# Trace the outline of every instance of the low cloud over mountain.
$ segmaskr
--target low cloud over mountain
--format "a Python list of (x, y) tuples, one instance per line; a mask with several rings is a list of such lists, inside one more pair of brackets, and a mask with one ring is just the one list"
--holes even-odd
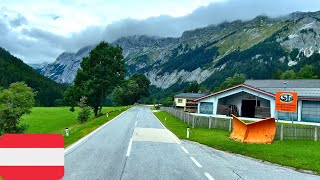
[[(35, 27), (29, 23), (33, 19), (27, 19), (24, 15), (9, 8), (0, 8), (0, 30), (1, 36), (0, 41), (0, 45), (28, 63), (40, 63), (44, 61), (53, 61), (60, 54), (65, 51), (75, 51), (84, 46), (95, 44), (102, 40), (111, 42), (123, 36), (138, 35), (144, 34), (149, 35), (167, 37), (180, 37), (183, 31), (206, 26), (210, 24), (216, 24), (225, 21), (232, 21), (237, 19), (246, 20), (250, 19), (258, 15), (267, 15), (273, 17), (281, 16), (296, 11), (316, 11), (320, 5), (320, 1), (314, 0), (283, 0), (279, 1), (275, 0), (264, 1), (248, 0), (227, 0), (210, 4), (199, 8), (187, 15), (179, 17), (174, 17), (163, 15), (155, 17), (150, 17), (144, 20), (126, 19), (106, 25), (101, 24), (94, 26), (90, 26), (83, 30), (78, 32), (69, 33), (67, 36), (52, 32), (44, 26)], [(48, 17), (48, 21), (64, 20), (62, 15), (52, 14)], [(102, 16), (108, 16), (108, 12), (100, 15)]]

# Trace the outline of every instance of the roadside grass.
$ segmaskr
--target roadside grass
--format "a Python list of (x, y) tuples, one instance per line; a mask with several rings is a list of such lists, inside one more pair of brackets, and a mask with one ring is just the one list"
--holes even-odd
[[(190, 136), (189, 140), (201, 143), (217, 149), (229, 152), (240, 154), (273, 163), (276, 163), (281, 165), (294, 167), (298, 170), (310, 170), (320, 174), (320, 141), (316, 142), (311, 140), (290, 140), (280, 141), (276, 140), (271, 144), (248, 144), (236, 142), (229, 139), (230, 132), (224, 130), (203, 128), (204, 127), (196, 127), (194, 128), (190, 128)], [(165, 126), (176, 135), (179, 139), (186, 139), (186, 130), (188, 126), (187, 124), (171, 115), (168, 113), (162, 111), (160, 112), (156, 112), (154, 113)]]
[[(28, 129), (26, 133), (56, 133), (60, 134), (64, 136), (65, 144), (65, 148), (91, 132), (100, 126), (109, 121), (124, 111), (130, 108), (132, 106), (121, 106), (119, 107), (104, 107), (102, 110), (103, 113), (109, 112), (108, 118), (106, 115), (104, 115), (97, 118), (93, 118), (93, 114), (88, 121), (82, 124), (78, 123), (77, 119), (79, 108), (75, 108), (75, 112), (70, 112), (68, 107), (34, 107), (31, 114), (23, 116), (22, 123), (28, 125)], [(65, 135), (65, 129), (67, 126), (69, 129), (69, 135), (67, 138)]]
[(153, 106), (149, 109), (152, 110), (157, 110), (155, 106)]
[(153, 106), (149, 109), (152, 110), (160, 110), (160, 107), (158, 106)]

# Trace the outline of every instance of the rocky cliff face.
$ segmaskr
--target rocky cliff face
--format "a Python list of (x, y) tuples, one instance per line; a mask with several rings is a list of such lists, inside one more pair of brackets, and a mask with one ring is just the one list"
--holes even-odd
[(45, 76), (50, 78), (59, 83), (72, 83), (75, 77), (76, 73), (80, 66), (81, 61), (82, 63), (82, 58), (89, 55), (89, 52), (95, 47), (93, 46), (88, 46), (81, 49), (76, 53), (73, 53), (65, 52), (58, 56), (58, 57), (55, 62), (46, 65), (41, 69), (37, 69), (39, 72)]
[[(309, 57), (316, 53), (320, 53), (320, 12), (308, 13), (297, 12), (284, 17), (274, 19), (263, 16), (256, 17), (255, 19), (248, 21), (236, 21), (219, 24), (184, 32), (180, 38), (165, 38), (145, 36), (133, 36), (120, 38), (111, 44), (123, 47), (123, 53), (128, 71), (128, 75), (139, 72), (147, 75), (151, 82), (151, 84), (164, 89), (169, 87), (176, 83), (196, 81), (199, 83), (215, 83), (213, 76), (224, 74), (221, 78), (227, 77), (231, 73), (230, 62), (234, 67), (247, 61), (252, 61), (267, 64), (273, 63), (273, 65), (283, 70), (290, 67), (299, 65), (301, 58)], [(62, 53), (55, 62), (38, 69), (42, 74), (60, 83), (72, 83), (74, 77), (83, 57), (88, 55), (94, 46), (88, 46), (80, 50), (76, 53)], [(237, 62), (233, 62), (235, 55), (243, 57)], [(251, 71), (244, 67), (240, 66), (241, 72)], [(251, 76), (249, 72), (247, 74), (249, 78), (256, 78)]]

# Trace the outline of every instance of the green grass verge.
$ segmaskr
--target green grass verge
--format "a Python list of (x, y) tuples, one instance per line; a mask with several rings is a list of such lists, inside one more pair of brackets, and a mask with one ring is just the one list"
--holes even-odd
[[(100, 126), (109, 121), (122, 112), (126, 110), (132, 106), (122, 106), (120, 107), (104, 107), (101, 111), (105, 114), (108, 110), (109, 114), (109, 117), (103, 116), (96, 118), (91, 117), (91, 119), (85, 123), (81, 124), (78, 123), (77, 118), (79, 110), (77, 107), (74, 112), (70, 112), (68, 107), (36, 107), (32, 109), (32, 113), (28, 115), (23, 116), (22, 123), (28, 125), (28, 129), (26, 133), (56, 133), (64, 135), (65, 144), (65, 148), (91, 132)], [(65, 129), (67, 126), (69, 129), (69, 136), (65, 138)]]
[[(320, 174), (320, 165), (319, 161), (320, 157), (320, 141), (317, 142), (309, 140), (295, 140), (275, 141), (271, 144), (248, 144), (236, 142), (229, 139), (230, 132), (222, 130), (214, 129), (209, 129), (200, 127), (196, 127), (190, 129), (190, 138), (189, 140), (198, 142), (209, 146), (218, 149), (229, 152), (240, 154), (262, 160), (282, 165), (289, 166), (293, 167), (297, 169), (301, 169), (310, 170)], [(186, 130), (188, 125), (176, 118), (165, 112), (161, 112), (154, 113), (164, 125), (178, 137), (181, 139), (186, 139)], [(165, 116), (167, 120), (165, 122)]]

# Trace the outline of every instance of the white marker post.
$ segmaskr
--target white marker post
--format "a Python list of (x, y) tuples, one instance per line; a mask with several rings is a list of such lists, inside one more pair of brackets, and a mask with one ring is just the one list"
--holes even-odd
[(69, 131), (68, 126), (65, 130), (66, 135), (68, 138), (69, 134)]
[(108, 112), (106, 112), (106, 116), (108, 117)]
[(187, 131), (187, 139), (189, 139), (190, 128), (188, 126)]

